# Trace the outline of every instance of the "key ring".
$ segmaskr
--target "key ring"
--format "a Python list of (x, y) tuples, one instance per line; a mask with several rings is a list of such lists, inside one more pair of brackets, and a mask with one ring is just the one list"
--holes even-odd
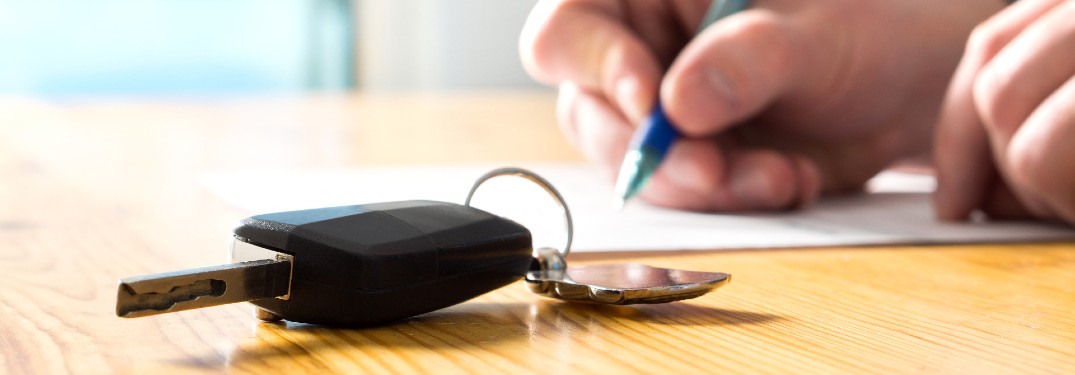
[(573, 239), (573, 220), (565, 200), (552, 184), (542, 177), (531, 171), (525, 169), (513, 167), (506, 167), (492, 170), (476, 180), (469, 192), (464, 205), (471, 206), (471, 201), (478, 188), (485, 182), (493, 178), (501, 176), (515, 176), (524, 178), (533, 182), (550, 194), (562, 210), (565, 219), (566, 231), (566, 243), (564, 248), (560, 252), (561, 257), (566, 257), (570, 251)]

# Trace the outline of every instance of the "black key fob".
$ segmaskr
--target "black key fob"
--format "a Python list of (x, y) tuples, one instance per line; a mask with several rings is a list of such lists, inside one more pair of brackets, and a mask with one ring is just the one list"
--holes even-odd
[(518, 280), (526, 274), (532, 261), (531, 233), (520, 224), (469, 206), (435, 201), (404, 201), (284, 212), (254, 216), (244, 220), (234, 231), (237, 243), (258, 247), (292, 256), (292, 271), (287, 299), (269, 298), (251, 301), (256, 306), (286, 320), (327, 325), (371, 325), (402, 319), (460, 303)]

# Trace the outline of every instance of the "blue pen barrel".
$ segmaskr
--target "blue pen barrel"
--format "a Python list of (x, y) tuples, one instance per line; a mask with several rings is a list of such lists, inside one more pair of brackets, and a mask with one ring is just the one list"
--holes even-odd
[(632, 140), (630, 149), (646, 149), (642, 151), (655, 157), (659, 160), (665, 157), (672, 144), (680, 135), (674, 126), (667, 118), (663, 109), (662, 105), (658, 102), (650, 114), (641, 125), (641, 128), (637, 130)]

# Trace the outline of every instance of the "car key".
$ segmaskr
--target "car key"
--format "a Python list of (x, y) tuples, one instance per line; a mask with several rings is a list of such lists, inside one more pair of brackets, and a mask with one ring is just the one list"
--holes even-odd
[(528, 271), (532, 258), (530, 231), (512, 221), (469, 206), (434, 201), (407, 201), (285, 212), (255, 216), (242, 221), (233, 233), (232, 258), (237, 261), (263, 254), (270, 259), (179, 272), (123, 279), (119, 285), (116, 314), (122, 317), (137, 317), (249, 300), (259, 308), (260, 317), (268, 321), (278, 317), (292, 321), (332, 325), (366, 325), (388, 322), (435, 310), (467, 300), (517, 280)]
[[(350, 326), (386, 323), (457, 304), (525, 277), (532, 292), (564, 300), (611, 304), (662, 303), (697, 297), (730, 282), (730, 275), (724, 273), (671, 270), (636, 264), (614, 264), (568, 268), (565, 258), (571, 246), (573, 231), (571, 215), (563, 198), (550, 183), (534, 173), (518, 168), (501, 168), (485, 174), (474, 184), (464, 204), (428, 201), (408, 201), (313, 209), (260, 215), (247, 218), (235, 228), (231, 251), (232, 264), (122, 279), (117, 292), (116, 316), (132, 318), (245, 301), (256, 305), (256, 318), (267, 321), (284, 319), (296, 322)], [(562, 250), (543, 248), (533, 252), (530, 231), (518, 223), (470, 206), (471, 199), (484, 180), (505, 175), (521, 176), (535, 182), (552, 195), (564, 212), (568, 241)]]

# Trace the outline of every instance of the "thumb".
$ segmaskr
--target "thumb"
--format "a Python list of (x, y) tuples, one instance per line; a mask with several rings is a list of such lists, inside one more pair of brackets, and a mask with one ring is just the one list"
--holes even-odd
[(667, 114), (683, 133), (692, 136), (711, 135), (722, 131), (731, 125), (757, 114), (785, 92), (795, 78), (792, 34), (785, 19), (769, 10), (753, 9), (729, 17), (710, 27), (691, 42), (681, 53), (670, 68), (662, 83), (660, 95)]

